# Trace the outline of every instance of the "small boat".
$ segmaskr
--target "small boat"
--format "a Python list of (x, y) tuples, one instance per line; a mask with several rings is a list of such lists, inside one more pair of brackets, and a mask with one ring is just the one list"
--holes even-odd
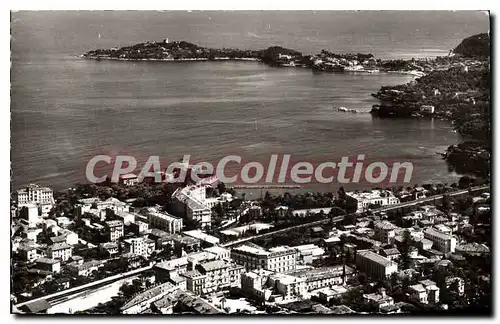
[(339, 106), (338, 111), (343, 112), (356, 113), (360, 112), (356, 109), (349, 109), (344, 107), (340, 107)]

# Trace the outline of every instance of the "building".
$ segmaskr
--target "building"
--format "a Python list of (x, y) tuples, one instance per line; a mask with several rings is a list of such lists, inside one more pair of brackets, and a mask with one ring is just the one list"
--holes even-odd
[(50, 205), (54, 204), (53, 192), (51, 188), (46, 187), (42, 187), (38, 185), (34, 184), (29, 184), (27, 187), (17, 190), (15, 196), (18, 205), (29, 204), (27, 203), (46, 204), (50, 204)]
[(422, 113), (433, 114), (435, 111), (435, 107), (431, 105), (422, 105), (420, 108), (420, 112)]
[(177, 189), (172, 196), (173, 201), (172, 202), (177, 214), (184, 218), (185, 218), (199, 222), (200, 227), (211, 227), (211, 209), (206, 201), (206, 186), (197, 184), (199, 185), (195, 185)]
[(358, 250), (356, 256), (356, 265), (359, 270), (364, 272), (370, 277), (376, 279), (383, 279), (389, 277), (393, 273), (397, 272), (398, 268), (396, 263), (380, 255), (368, 250)]
[(337, 298), (341, 296), (347, 292), (348, 290), (345, 288), (341, 286), (332, 286), (330, 287), (321, 289), (317, 294), (318, 294), (318, 299), (323, 302), (325, 303), (329, 303), (333, 298)]
[(174, 242), (171, 235), (168, 233), (164, 231), (154, 228), (149, 231), (148, 237), (154, 241), (155, 243), (155, 249), (159, 250), (164, 249), (168, 244), (173, 250), (174, 246)]
[(275, 273), (269, 276), (269, 286), (276, 292), (281, 295), (280, 302), (287, 302), (294, 301), (304, 296), (306, 292), (306, 278), (293, 276), (281, 273)]
[(201, 247), (201, 242), (197, 239), (189, 236), (185, 236), (177, 234), (171, 234), (170, 237), (173, 242), (174, 246), (174, 250), (182, 252), (187, 252), (187, 253), (199, 251)]
[(122, 221), (125, 226), (128, 226), (136, 222), (140, 215), (132, 212), (126, 211), (117, 211), (115, 212), (111, 210), (107, 210), (108, 214), (107, 216)]
[(272, 294), (272, 290), (267, 287), (266, 286), (269, 278), (274, 272), (262, 269), (261, 269), (259, 270), (255, 270), (241, 274), (241, 289), (242, 294), (258, 301), (268, 301)]
[(223, 247), (217, 246), (213, 246), (204, 249), (202, 250), (212, 254), (215, 255), (216, 259), (221, 260), (230, 260), (231, 251), (228, 249)]
[(186, 278), (186, 289), (198, 295), (202, 295), (205, 290), (205, 288), (206, 276), (202, 274), (197, 270), (192, 270), (182, 274), (182, 276)]
[(438, 225), (434, 225), (434, 229), (438, 231), (447, 235), (452, 235), (452, 229), (447, 226), (443, 224), (436, 224)]
[(154, 267), (156, 281), (157, 280), (160, 282), (165, 282), (170, 280), (171, 278), (187, 272), (188, 270), (188, 261), (187, 257), (182, 257), (180, 258), (174, 259), (161, 263), (157, 263)]
[(36, 226), (40, 221), (41, 223), (41, 219), (39, 216), (39, 211), (37, 205), (32, 203), (27, 203), (21, 207), (20, 212), (20, 218), (25, 220), (28, 222), (28, 226), (31, 227), (36, 227)]
[(67, 267), (70, 273), (77, 276), (84, 276), (86, 277), (92, 274), (93, 271), (98, 271), (99, 269), (100, 268), (104, 266), (104, 264), (102, 261), (92, 260), (91, 261), (85, 262), (84, 263), (74, 262), (67, 264)]
[(420, 283), (409, 287), (410, 294), (410, 298), (414, 300), (423, 304), (434, 303), (439, 303), (439, 295), (440, 289), (436, 285), (436, 283), (430, 280), (423, 280), (418, 282)]
[(381, 288), (378, 293), (367, 294), (363, 294), (363, 299), (364, 301), (380, 310), (381, 307), (392, 305), (394, 304), (394, 299), (390, 296), (387, 295), (385, 289)]
[(37, 251), (35, 247), (30, 245), (21, 245), (17, 248), (17, 252), (21, 259), (25, 261), (30, 262), (35, 261), (37, 258)]
[(148, 220), (150, 228), (156, 228), (172, 234), (182, 232), (183, 222), (182, 218), (176, 217), (171, 215), (167, 213), (162, 213), (152, 210), (148, 210)]
[(124, 245), (124, 249), (126, 253), (130, 253), (142, 256), (147, 257), (153, 252), (155, 246), (155, 242), (145, 237), (139, 237), (137, 238), (130, 238), (123, 240)]
[[(198, 270), (204, 277), (204, 286), (201, 292), (203, 294), (219, 291), (225, 289), (227, 289), (232, 286), (235, 287), (239, 286), (241, 273), (244, 272), (244, 266), (236, 265), (224, 260), (214, 260), (197, 265)], [(190, 288), (190, 278), (187, 277), (187, 287)], [(194, 287), (197, 285), (191, 285)]]
[(219, 244), (219, 238), (209, 235), (204, 232), (200, 230), (190, 230), (192, 231), (187, 231), (183, 232), (184, 235), (192, 237), (199, 240), (204, 243), (205, 243), (206, 246), (213, 246)]
[(286, 246), (277, 247), (267, 250), (266, 250), (261, 247), (250, 243), (231, 249), (231, 258), (237, 263), (245, 266), (247, 270), (264, 269), (279, 272), (283, 272), (295, 270), (297, 261), (298, 254), (296, 249)]
[(47, 248), (47, 256), (52, 259), (58, 259), (64, 262), (68, 260), (72, 257), (72, 246), (64, 242), (65, 243), (57, 243), (52, 245)]
[(145, 222), (137, 220), (135, 223), (130, 223), (130, 227), (131, 231), (137, 235), (140, 235), (145, 234), (149, 232), (149, 224)]
[(277, 215), (277, 217), (282, 218), (288, 215), (288, 210), (290, 209), (286, 206), (279, 206), (275, 208), (275, 211)]
[(119, 253), (119, 250), (118, 243), (114, 242), (105, 242), (107, 243), (102, 243), (99, 245), (101, 252), (105, 253), (111, 257)]
[(106, 227), (108, 231), (109, 235), (109, 239), (113, 242), (119, 240), (119, 238), (123, 237), (124, 233), (124, 226), (123, 222), (118, 220), (113, 220), (115, 221), (107, 221), (106, 223)]
[(401, 254), (397, 248), (391, 248), (389, 249), (384, 249), (381, 251), (381, 255), (392, 261), (396, 261), (401, 258)]
[(445, 234), (432, 228), (427, 228), (424, 233), (424, 237), (429, 240), (433, 242), (433, 248), (441, 252), (446, 253), (455, 252), (456, 244), (456, 240), (453, 236)]
[(66, 229), (60, 229), (59, 232), (59, 236), (63, 237), (64, 238), (66, 243), (70, 245), (74, 245), (78, 244), (79, 240), (78, 234), (70, 230)]
[(256, 205), (251, 205), (246, 211), (247, 216), (248, 214), (248, 219), (255, 220), (261, 219), (260, 218), (262, 214), (262, 209), (260, 206)]
[(463, 296), (465, 292), (465, 280), (459, 277), (454, 277), (450, 276), (445, 279), (445, 284), (447, 289), (449, 289), (453, 288), (453, 285), (456, 284), (455, 288), (456, 288), (455, 292), (460, 296)]
[(400, 203), (399, 199), (389, 190), (373, 190), (369, 192), (359, 192), (355, 191), (346, 193), (346, 199), (347, 205), (355, 209), (359, 213), (368, 210), (372, 206), (377, 206), (377, 207), (394, 205)]
[(340, 265), (338, 266), (324, 267), (301, 270), (292, 271), (285, 273), (296, 277), (305, 279), (305, 287), (306, 291), (310, 291), (323, 288), (328, 287), (335, 285), (340, 285), (345, 284), (348, 278), (353, 278), (355, 275), (355, 270), (348, 266), (344, 266)]
[(166, 282), (149, 288), (133, 297), (123, 305), (120, 309), (122, 314), (138, 314), (147, 309), (150, 308), (150, 304), (179, 289), (170, 283)]
[(427, 292), (423, 285), (421, 284), (417, 284), (415, 285), (409, 286), (408, 291), (409, 289), (410, 299), (423, 304), (428, 304), (427, 296)]
[(119, 183), (124, 185), (127, 186), (133, 186), (138, 184), (139, 182), (138, 176), (134, 174), (126, 174), (124, 175), (120, 175), (119, 179)]
[(310, 264), (315, 260), (322, 257), (324, 255), (325, 251), (324, 249), (313, 244), (308, 244), (304, 245), (296, 246), (292, 247), (295, 248), (298, 252), (298, 260), (305, 264)]
[(379, 221), (381, 222), (376, 222), (374, 225), (374, 229), (375, 239), (385, 244), (390, 244), (395, 236), (395, 232), (396, 226), (391, 223), (387, 221)]
[(36, 260), (36, 264), (35, 268), (39, 270), (51, 272), (49, 273), (60, 273), (61, 269), (61, 264), (59, 260), (44, 258), (40, 258)]
[(488, 246), (484, 244), (473, 242), (474, 243), (469, 243), (461, 244), (456, 246), (456, 253), (458, 254), (476, 256), (486, 256), (490, 255), (490, 250)]

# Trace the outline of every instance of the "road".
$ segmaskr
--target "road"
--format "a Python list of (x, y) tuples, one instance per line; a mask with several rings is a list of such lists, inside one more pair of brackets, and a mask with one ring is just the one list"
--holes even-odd
[[(231, 242), (221, 245), (224, 247), (228, 247), (232, 246), (256, 239), (274, 235), (296, 229), (305, 227), (309, 227), (322, 224), (327, 223), (331, 221), (335, 223), (343, 220), (345, 216), (339, 216), (331, 218), (326, 218), (322, 220), (316, 221), (311, 222), (289, 227), (275, 231), (256, 235)], [(411, 206), (434, 202), (435, 200), (439, 200), (443, 198), (444, 194), (440, 194), (420, 199), (402, 203), (396, 205), (386, 206), (370, 210), (375, 213), (378, 212), (383, 212), (396, 209), (409, 207)], [(469, 188), (461, 190), (445, 193), (451, 197), (465, 194), (469, 192)], [(480, 186), (472, 187), (470, 189), (472, 192), (489, 189), (489, 185)]]

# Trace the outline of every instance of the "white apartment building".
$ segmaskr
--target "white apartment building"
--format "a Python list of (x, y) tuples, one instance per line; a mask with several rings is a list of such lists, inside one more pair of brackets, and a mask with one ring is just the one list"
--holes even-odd
[(288, 275), (305, 279), (305, 289), (309, 291), (332, 286), (335, 285), (341, 285), (345, 283), (347, 279), (351, 278), (355, 276), (355, 270), (349, 266), (345, 266), (339, 265), (340, 266), (323, 267), (310, 269), (306, 269), (287, 272)]
[[(203, 263), (198, 266), (199, 271), (204, 277), (204, 286), (201, 293), (210, 293), (226, 289), (232, 286), (235, 287), (240, 285), (240, 276), (245, 270), (243, 266), (233, 264), (228, 261), (222, 260), (216, 260)], [(190, 278), (187, 278), (187, 287), (191, 286), (189, 282)]]
[(113, 220), (115, 221), (107, 221), (106, 224), (107, 229), (108, 229), (110, 241), (114, 242), (115, 241), (124, 236), (124, 227), (123, 222), (118, 220)]
[(287, 302), (294, 301), (298, 299), (303, 297), (306, 292), (306, 278), (301, 277), (297, 277), (285, 274), (279, 273), (275, 273), (269, 276), (269, 284), (275, 291), (281, 295), (282, 299), (280, 302)]
[(437, 230), (432, 228), (425, 229), (424, 236), (425, 238), (433, 242), (433, 248), (444, 253), (455, 252), (456, 245), (457, 241), (453, 236), (443, 233)]
[(209, 207), (209, 202), (206, 197), (206, 187), (203, 185), (195, 185), (177, 189), (172, 196), (174, 205), (178, 214), (184, 217), (198, 221), (201, 227), (211, 227), (211, 207)]
[(137, 238), (131, 238), (123, 240), (124, 245), (124, 249), (126, 253), (130, 253), (140, 255), (146, 257), (147, 257), (153, 252), (155, 244), (154, 241), (150, 240), (145, 237), (139, 237)]
[(264, 269), (276, 272), (285, 272), (295, 270), (297, 261), (298, 253), (296, 249), (286, 246), (277, 247), (267, 250), (254, 244), (247, 244), (231, 249), (231, 258), (237, 263), (245, 266), (247, 270)]
[(398, 271), (397, 263), (394, 262), (376, 253), (369, 250), (358, 250), (356, 256), (356, 265), (360, 271), (364, 272), (370, 277), (376, 279), (383, 279), (389, 277), (393, 273)]
[(346, 193), (346, 200), (348, 205), (355, 207), (358, 213), (368, 210), (371, 205), (378, 206), (388, 206), (398, 204), (400, 203), (399, 199), (389, 190), (372, 190), (369, 192), (357, 192), (355, 191)]
[(427, 303), (432, 303), (432, 304), (440, 302), (439, 301), (439, 299), (440, 289), (437, 287), (436, 282), (429, 280), (422, 280), (418, 283), (425, 289), (426, 293), (426, 299)]
[(182, 218), (176, 217), (166, 213), (162, 213), (155, 211), (148, 211), (148, 220), (150, 228), (156, 228), (162, 230), (171, 234), (182, 232), (183, 222)]
[(52, 245), (47, 248), (47, 256), (52, 259), (58, 259), (64, 262), (68, 260), (72, 257), (72, 246), (64, 242), (65, 243), (57, 243)]
[(16, 197), (18, 205), (30, 203), (45, 204), (53, 204), (54, 202), (53, 193), (52, 189), (34, 184), (30, 184), (25, 188), (23, 188), (16, 191)]

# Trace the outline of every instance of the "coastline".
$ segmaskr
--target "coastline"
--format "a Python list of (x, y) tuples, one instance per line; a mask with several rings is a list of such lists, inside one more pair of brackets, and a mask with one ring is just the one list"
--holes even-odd
[[(159, 59), (157, 58), (127, 58), (103, 56), (86, 56), (83, 54), (75, 56), (81, 59), (100, 61), (102, 60), (109, 61), (121, 61), (128, 62), (126, 61), (137, 62), (161, 62), (172, 63), (195, 62), (217, 62), (224, 61), (247, 62), (256, 62), (268, 65), (261, 59), (249, 57), (245, 58), (216, 57), (214, 58), (180, 58), (182, 59), (164, 58)], [(383, 74), (396, 74), (411, 75), (417, 77), (425, 76), (425, 73), (418, 71), (387, 71), (363, 69), (353, 70), (346, 69), (342, 71), (320, 71), (318, 72), (337, 73), (347, 73), (354, 74), (358, 73), (367, 74), (374, 74), (378, 75)], [(280, 68), (311, 68), (303, 65), (285, 65), (277, 66), (271, 65), (269, 66)]]

